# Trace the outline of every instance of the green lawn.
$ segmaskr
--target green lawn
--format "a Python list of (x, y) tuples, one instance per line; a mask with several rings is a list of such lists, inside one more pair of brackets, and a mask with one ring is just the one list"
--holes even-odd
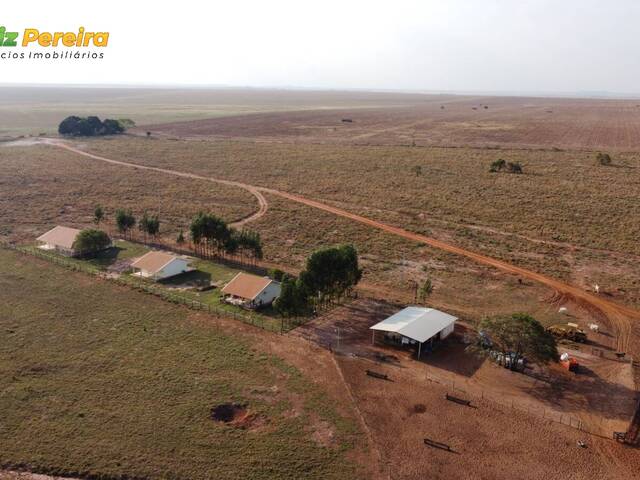
[(114, 243), (114, 247), (98, 254), (95, 258), (89, 259), (86, 261), (97, 266), (105, 268), (119, 261), (125, 260), (141, 256), (150, 251), (150, 249), (143, 245), (131, 242), (120, 240), (116, 240)]
[[(153, 478), (295, 479), (302, 478), (353, 478), (356, 470), (345, 458), (357, 432), (353, 423), (337, 414), (324, 394), (294, 369), (277, 358), (258, 352), (246, 339), (220, 334), (205, 317), (146, 295), (24, 255), (0, 249), (0, 412), (0, 465), (20, 465), (33, 470), (68, 475)], [(223, 402), (244, 403), (257, 419), (245, 429), (214, 422), (210, 417), (211, 408)], [(314, 424), (329, 425), (335, 435), (335, 443), (326, 447), (314, 439)]]
[[(126, 273), (121, 273), (121, 278), (132, 285), (143, 283), (162, 290), (174, 297), (179, 296), (184, 299), (197, 301), (203, 304), (210, 306), (212, 311), (219, 310), (244, 318), (245, 321), (272, 331), (282, 331), (282, 320), (272, 307), (264, 308), (259, 311), (244, 310), (239, 307), (221, 302), (221, 287), (234, 277), (240, 270), (202, 259), (195, 259), (191, 264), (196, 270), (192, 272), (174, 277), (158, 282), (132, 276)], [(77, 266), (79, 270), (97, 273), (105, 270), (121, 261), (141, 256), (151, 250), (147, 247), (133, 242), (118, 240), (113, 248), (105, 251), (92, 258), (83, 259), (64, 257), (52, 251), (43, 251), (33, 246), (25, 248), (39, 255), (49, 257), (54, 263), (58, 261)], [(217, 283), (219, 287), (204, 291), (198, 291), (195, 287), (209, 284), (211, 282)]]

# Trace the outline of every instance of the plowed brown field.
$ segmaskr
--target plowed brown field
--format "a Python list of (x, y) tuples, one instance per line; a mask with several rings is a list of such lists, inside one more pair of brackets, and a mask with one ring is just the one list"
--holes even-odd
[(412, 106), (378, 108), (336, 109), (289, 112), (274, 112), (153, 125), (137, 129), (140, 134), (150, 129), (153, 133), (185, 138), (198, 137), (248, 139), (255, 141), (279, 141), (368, 145), (423, 145), (491, 147), (554, 148), (585, 150), (609, 149), (614, 150), (636, 150), (640, 148), (640, 107), (636, 101), (624, 100), (551, 99), (515, 97), (424, 96), (422, 100), (414, 99)]

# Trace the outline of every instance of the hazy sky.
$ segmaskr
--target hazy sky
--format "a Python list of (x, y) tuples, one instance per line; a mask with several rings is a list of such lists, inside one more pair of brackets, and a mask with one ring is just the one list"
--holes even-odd
[(0, 61), (1, 82), (19, 83), (87, 83), (204, 84), (250, 86), (433, 90), (442, 91), (550, 92), (605, 91), (623, 93), (640, 93), (640, 49), (639, 44), (640, 2), (636, 0), (466, 0), (313, 1), (297, 0), (172, 1), (113, 0), (109, 2), (30, 0), (26, 2), (3, 2), (1, 24), (9, 30), (21, 31), (31, 27), (46, 31), (75, 31), (82, 24), (87, 30), (110, 31), (110, 41), (102, 61)]

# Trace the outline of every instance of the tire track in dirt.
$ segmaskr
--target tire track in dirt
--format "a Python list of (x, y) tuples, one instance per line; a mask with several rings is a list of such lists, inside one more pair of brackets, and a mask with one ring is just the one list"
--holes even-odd
[(297, 195), (265, 187), (260, 187), (240, 182), (226, 180), (168, 169), (148, 166), (105, 158), (79, 149), (55, 139), (44, 139), (43, 143), (67, 150), (80, 155), (112, 164), (133, 168), (158, 172), (181, 177), (208, 181), (245, 189), (255, 196), (260, 206), (257, 212), (235, 224), (238, 225), (247, 223), (261, 217), (266, 213), (268, 204), (263, 194), (266, 193), (330, 213), (386, 232), (406, 239), (427, 245), (454, 254), (466, 257), (479, 263), (543, 284), (572, 299), (577, 303), (606, 317), (616, 332), (617, 350), (626, 352), (630, 345), (632, 319), (640, 320), (640, 312), (632, 308), (612, 302), (587, 292), (580, 288), (530, 270), (426, 236), (370, 219), (354, 213)]
[(259, 207), (257, 211), (229, 225), (239, 227), (256, 220), (265, 215), (268, 209), (268, 202), (262, 193), (254, 186), (238, 182), (203, 176), (174, 170), (148, 166), (115, 160), (99, 156), (79, 149), (57, 140), (53, 139), (43, 139), (42, 143), (58, 147), (80, 155), (112, 164), (132, 168), (151, 171), (192, 179), (202, 180), (240, 188), (246, 190), (256, 198)]

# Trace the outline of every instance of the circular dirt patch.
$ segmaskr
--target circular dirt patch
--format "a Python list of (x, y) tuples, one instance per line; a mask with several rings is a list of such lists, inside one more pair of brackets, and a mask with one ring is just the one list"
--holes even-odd
[(422, 404), (415, 404), (413, 408), (414, 413), (418, 413), (417, 414), (421, 413), (425, 413), (427, 409), (426, 410), (426, 405)]
[(211, 409), (211, 418), (215, 421), (226, 423), (230, 423), (243, 420), (247, 417), (247, 410), (246, 405), (235, 404), (231, 403), (227, 403), (225, 404), (221, 404)]

